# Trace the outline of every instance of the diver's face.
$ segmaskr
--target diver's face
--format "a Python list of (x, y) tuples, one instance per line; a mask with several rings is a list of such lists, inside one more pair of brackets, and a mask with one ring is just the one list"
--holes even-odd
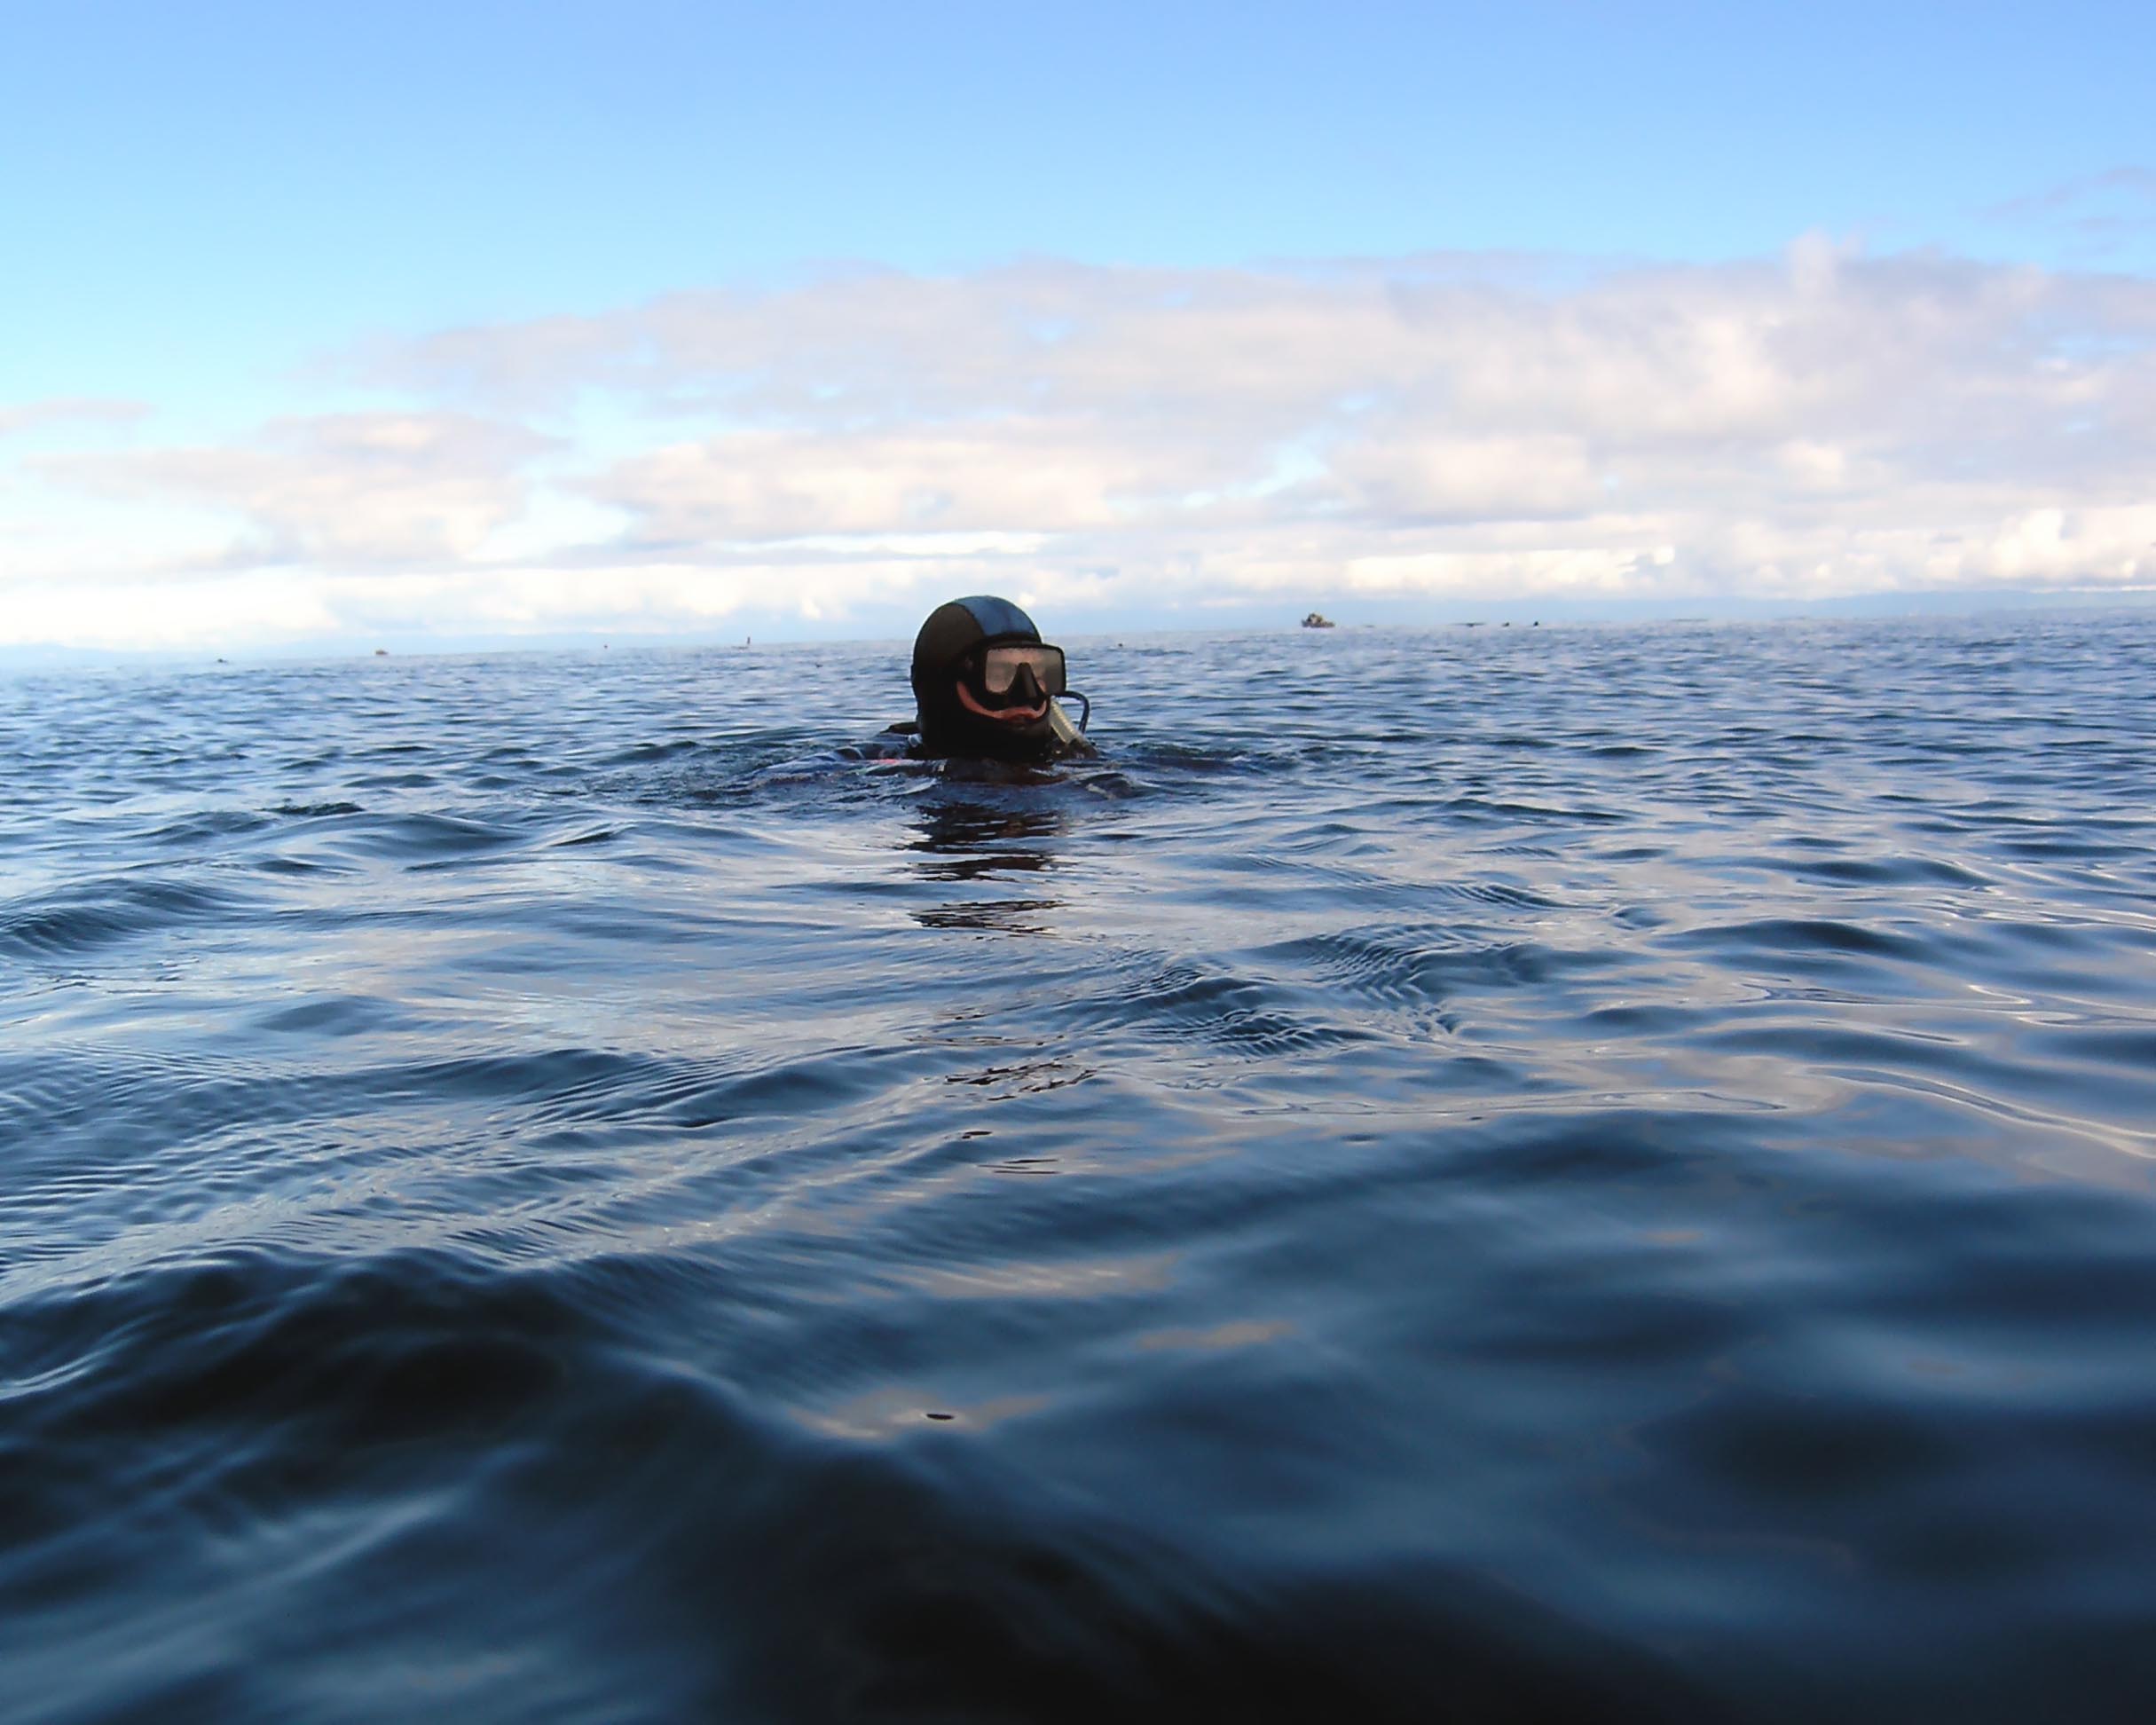
[(1035, 724), (1047, 716), (1047, 699), (1029, 676), (1021, 679), (1031, 692), (1028, 699), (1015, 684), (1006, 694), (990, 698), (1004, 705), (988, 705), (979, 699), (963, 680), (954, 682), (958, 705), (967, 713), (983, 720), (1018, 729)]

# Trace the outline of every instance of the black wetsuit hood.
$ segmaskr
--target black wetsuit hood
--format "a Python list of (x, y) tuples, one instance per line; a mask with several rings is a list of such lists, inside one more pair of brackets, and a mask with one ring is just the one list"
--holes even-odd
[(956, 691), (959, 659), (976, 648), (1017, 642), (1037, 644), (1043, 640), (1032, 619), (1017, 605), (998, 597), (980, 595), (947, 602), (930, 615), (917, 635), (909, 675), (916, 699), (921, 753), (1024, 761), (1053, 760), (1064, 748), (1053, 721), (1052, 701), (1043, 719), (1019, 728), (978, 716), (963, 706)]

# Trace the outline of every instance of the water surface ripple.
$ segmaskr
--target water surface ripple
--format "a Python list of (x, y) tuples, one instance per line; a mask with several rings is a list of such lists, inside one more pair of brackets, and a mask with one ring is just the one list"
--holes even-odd
[(0, 680), (0, 1715), (17, 1720), (1448, 1718), (2130, 1719), (2156, 1703), (2156, 623), (2136, 615), (1920, 623), (1161, 637), (1075, 643), (1105, 758), (1028, 784), (909, 771), (856, 748), (903, 704), (900, 650), (836, 646), (94, 673)]

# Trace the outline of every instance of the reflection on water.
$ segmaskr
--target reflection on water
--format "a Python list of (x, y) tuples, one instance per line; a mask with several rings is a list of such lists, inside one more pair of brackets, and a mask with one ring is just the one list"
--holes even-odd
[[(1065, 831), (1068, 818), (1060, 808), (1029, 799), (1038, 790), (1005, 789), (996, 801), (957, 786), (937, 786), (920, 799), (917, 827), (904, 847), (920, 857), (915, 867), (922, 879), (940, 883), (992, 883), (1005, 875), (1043, 876), (1056, 865), (1052, 842)], [(1061, 901), (1035, 892), (1021, 896), (970, 896), (914, 910), (914, 918), (925, 927), (1026, 933), (1049, 933), (1048, 917)]]

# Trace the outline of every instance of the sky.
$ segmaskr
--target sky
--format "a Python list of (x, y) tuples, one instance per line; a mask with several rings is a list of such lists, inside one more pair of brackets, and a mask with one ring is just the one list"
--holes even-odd
[(2156, 127), (2145, 112), (2156, 10), (2112, 5), (1124, 5), (525, 4), (0, 4), (0, 645), (242, 652), (578, 639), (900, 634), (951, 593), (1005, 592), (1066, 633), (1333, 614), (1369, 622), (1483, 614), (1617, 615), (1981, 595), (2128, 596), (2156, 585)]

